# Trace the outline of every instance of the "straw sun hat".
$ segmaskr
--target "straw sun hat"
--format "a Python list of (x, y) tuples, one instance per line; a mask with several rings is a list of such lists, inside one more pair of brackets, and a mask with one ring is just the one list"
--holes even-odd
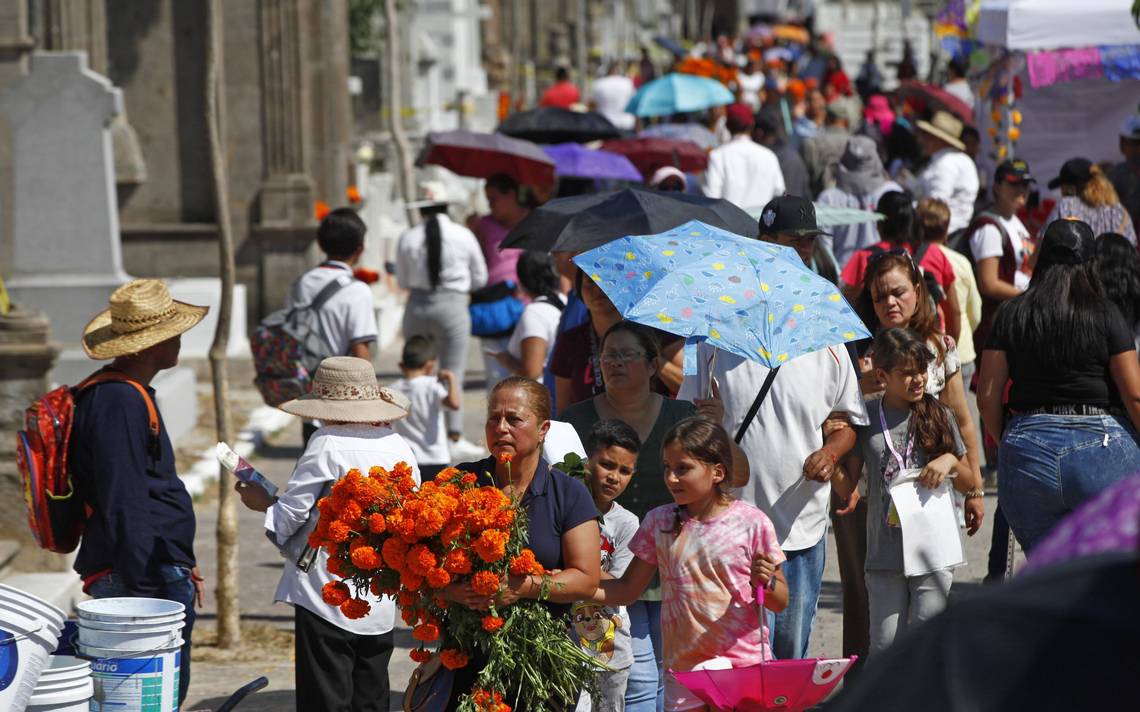
[(388, 422), (405, 417), (410, 406), (409, 400), (401, 394), (378, 385), (374, 369), (369, 361), (355, 357), (337, 356), (326, 358), (320, 363), (313, 378), (311, 392), (298, 398), (283, 403), (278, 407), (287, 413), (319, 420), (359, 423)]
[(96, 315), (85, 327), (82, 339), (84, 351), (91, 359), (104, 360), (139, 352), (189, 330), (203, 319), (209, 307), (191, 305), (173, 300), (163, 282), (155, 279), (138, 279), (123, 285), (116, 289), (109, 298), (110, 307)]
[(965, 145), (961, 140), (961, 134), (964, 126), (963, 122), (948, 112), (944, 111), (936, 111), (930, 122), (920, 120), (916, 122), (917, 128), (941, 140), (952, 147), (961, 151), (965, 149)]

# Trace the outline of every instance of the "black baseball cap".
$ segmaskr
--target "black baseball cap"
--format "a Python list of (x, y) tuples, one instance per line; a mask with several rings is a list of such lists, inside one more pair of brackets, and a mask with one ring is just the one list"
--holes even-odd
[(1012, 184), (1017, 183), (1021, 183), (1026, 184), (1035, 182), (1028, 165), (1024, 160), (1019, 159), (1003, 161), (996, 169), (994, 178), (995, 184), (1003, 182)]
[(1048, 189), (1055, 189), (1061, 185), (1082, 186), (1092, 178), (1091, 170), (1093, 163), (1087, 159), (1081, 158), (1074, 158), (1065, 162), (1061, 167), (1059, 175), (1048, 183)]
[(1094, 259), (1096, 238), (1091, 227), (1082, 221), (1071, 219), (1059, 219), (1049, 224), (1044, 232), (1038, 254), (1038, 264), (1084, 264)]
[(820, 229), (817, 224), (815, 206), (811, 200), (796, 196), (787, 195), (773, 199), (763, 207), (758, 223), (760, 235), (775, 235), (783, 233), (806, 236), (813, 235), (831, 235)]

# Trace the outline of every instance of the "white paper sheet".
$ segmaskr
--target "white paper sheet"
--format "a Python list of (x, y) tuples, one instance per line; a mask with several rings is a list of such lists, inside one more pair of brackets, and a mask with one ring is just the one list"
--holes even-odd
[(549, 465), (562, 462), (567, 453), (574, 452), (584, 459), (586, 455), (585, 448), (573, 427), (568, 423), (560, 421), (550, 420), (550, 428), (545, 439), (543, 450), (543, 456)]
[(908, 576), (923, 575), (936, 570), (963, 565), (965, 561), (950, 486), (951, 481), (948, 477), (936, 488), (930, 489), (916, 481), (920, 470), (910, 469), (902, 472), (890, 486), (890, 493), (901, 522), (903, 545), (904, 573)]

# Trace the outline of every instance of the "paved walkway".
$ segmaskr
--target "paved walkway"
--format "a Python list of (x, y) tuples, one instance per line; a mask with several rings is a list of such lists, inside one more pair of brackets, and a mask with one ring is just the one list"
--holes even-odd
[[(243, 712), (293, 710), (292, 609), (271, 603), (282, 566), (280, 555), (263, 535), (262, 515), (242, 509), (240, 516), (240, 578), (243, 624), (248, 628), (247, 643), (234, 653), (219, 651), (206, 645), (196, 646), (193, 681), (185, 710), (208, 710), (217, 708), (232, 691), (262, 674), (270, 678), (270, 687), (252, 696), (238, 708)], [(833, 542), (829, 533), (828, 554), (819, 609), (810, 649), (813, 656), (839, 656), (842, 641), (841, 592)], [(301, 451), (300, 423), (275, 436), (254, 461), (254, 466), (280, 486), (284, 486)], [(968, 565), (957, 572), (952, 597), (966, 596), (981, 585), (989, 543), (990, 516), (977, 536), (966, 539)], [(485, 402), (478, 351), (473, 343), (470, 371), (475, 377), (468, 384), (464, 399), (466, 436), (474, 442), (482, 443), (482, 412)], [(214, 579), (216, 510), (213, 497), (207, 497), (198, 508), (197, 553), (203, 572), (212, 586)], [(389, 672), (392, 686), (391, 710), (402, 709), (402, 692), (414, 665), (406, 653), (413, 647), (409, 629), (400, 626)], [(210, 641), (216, 608), (212, 595), (201, 615), (196, 640)], [(383, 353), (377, 360), (382, 383), (396, 377), (397, 353)], [(996, 497), (986, 497), (987, 516), (992, 513)]]

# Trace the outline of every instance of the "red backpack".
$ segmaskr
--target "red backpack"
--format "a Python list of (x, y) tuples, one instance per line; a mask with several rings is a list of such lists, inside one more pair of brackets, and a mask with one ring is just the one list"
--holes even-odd
[(100, 372), (88, 378), (75, 387), (62, 386), (40, 397), (25, 412), (25, 429), (17, 434), (17, 463), (21, 476), (29, 525), (36, 541), (42, 548), (59, 553), (70, 553), (77, 547), (91, 509), (76, 493), (67, 465), (68, 445), (75, 412), (75, 398), (83, 390), (98, 383), (121, 382), (130, 384), (142, 395), (147, 408), (151, 440), (157, 441), (159, 426), (157, 410), (145, 387), (121, 374), (109, 372)]

